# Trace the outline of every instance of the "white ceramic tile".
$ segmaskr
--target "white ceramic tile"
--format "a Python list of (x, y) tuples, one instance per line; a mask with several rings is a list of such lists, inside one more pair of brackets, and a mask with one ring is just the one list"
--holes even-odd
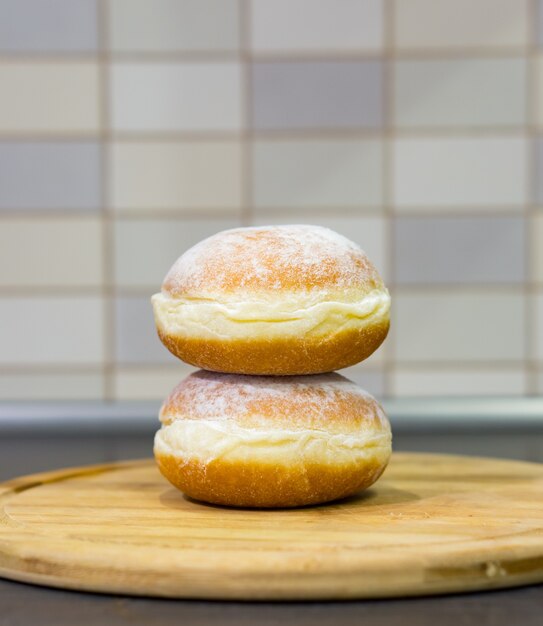
[(478, 48), (482, 49), (500, 47), (520, 48), (528, 43), (529, 35), (529, 0), (401, 0), (395, 3), (395, 39), (398, 49), (415, 50), (434, 48)]
[(82, 399), (99, 400), (103, 398), (103, 374), (78, 374), (70, 373), (54, 374), (44, 373), (7, 374), (3, 373), (0, 377), (0, 400), (19, 400), (23, 401), (40, 400), (78, 400)]
[(96, 0), (0, 0), (0, 52), (11, 54), (23, 54), (33, 52), (61, 53), (82, 52), (96, 52), (98, 40), (98, 13)]
[[(360, 386), (375, 397), (379, 398), (385, 395), (385, 376), (383, 368), (374, 362), (367, 364), (368, 360), (355, 366), (341, 370), (339, 373)], [(374, 359), (373, 356), (369, 358)]]
[(401, 128), (516, 125), (524, 124), (526, 115), (526, 87), (527, 61), (521, 58), (469, 59), (405, 60), (396, 63), (394, 92), (395, 96), (395, 124)]
[(0, 298), (0, 309), (2, 313), (2, 322), (0, 326), (0, 365), (48, 364), (101, 364), (104, 355), (103, 322), (104, 305), (101, 298), (84, 296), (72, 297), (34, 297)]
[[(534, 104), (534, 120), (539, 128), (543, 128), (543, 54), (539, 54), (533, 62), (534, 64), (534, 96), (533, 100)], [(543, 192), (541, 192), (541, 180), (540, 182), (539, 201), (543, 196)]]
[(399, 397), (416, 396), (453, 396), (522, 395), (526, 388), (526, 377), (523, 368), (491, 369), (477, 369), (455, 368), (440, 369), (430, 368), (400, 368), (393, 371), (392, 382), (394, 395)]
[(220, 231), (241, 226), (241, 221), (209, 218), (200, 220), (190, 219), (161, 220), (129, 219), (116, 220), (114, 228), (115, 238), (115, 283), (122, 287), (137, 287), (148, 288), (154, 292), (158, 291), (166, 273), (177, 258), (188, 249), (203, 239)]
[(393, 238), (391, 244), (394, 254), (394, 275), (396, 284), (440, 285), (455, 284), (460, 285), (523, 284), (526, 279), (526, 251), (527, 227), (526, 218), (491, 215), (483, 217), (475, 216), (424, 216), (414, 217), (396, 217), (393, 224)]
[(5, 218), (0, 220), (0, 285), (17, 287), (48, 286), (98, 286), (102, 283), (103, 271), (102, 226), (98, 218), (57, 218), (9, 219)]
[(525, 140), (519, 137), (461, 138), (396, 139), (394, 151), (394, 197), (397, 208), (443, 208), (472, 207), (515, 208), (525, 203), (527, 191), (527, 153)]
[(168, 367), (149, 367), (133, 369), (127, 368), (119, 368), (115, 375), (115, 400), (164, 400), (177, 384), (196, 369), (179, 361), (179, 364)]
[(383, 34), (383, 0), (295, 0), (251, 0), (251, 11), (252, 47), (254, 51), (287, 54), (291, 52), (305, 52), (375, 50), (382, 46)]
[(227, 62), (221, 63), (121, 63), (111, 64), (111, 83), (112, 125), (115, 131), (165, 131), (238, 130), (241, 125), (241, 74), (239, 64)]
[(388, 276), (387, 224), (386, 218), (379, 216), (360, 216), (345, 217), (341, 216), (333, 217), (323, 217), (317, 214), (307, 215), (306, 211), (290, 211), (283, 213), (273, 212), (259, 214), (252, 223), (256, 225), (268, 225), (309, 223), (329, 228), (343, 235), (358, 244), (365, 252), (385, 280)]
[(488, 291), (483, 292), (471, 291), (467, 292), (438, 290), (430, 292), (413, 290), (409, 293), (395, 293), (394, 298), (392, 330), (394, 334), (395, 355), (398, 362), (450, 362), (519, 361), (524, 358), (524, 296), (522, 292)]
[(178, 363), (178, 359), (166, 349), (159, 339), (156, 329), (151, 302), (151, 295), (157, 288), (148, 290), (146, 295), (136, 295), (117, 297), (115, 305), (115, 322), (116, 326), (115, 343), (115, 357), (118, 364), (123, 365), (144, 365), (149, 366), (174, 364)]
[(19, 133), (30, 133), (95, 132), (99, 127), (99, 77), (97, 64), (89, 62), (51, 63), (12, 62), (0, 64), (0, 83), (2, 87), (2, 96), (0, 100), (0, 132)]
[(539, 215), (532, 219), (530, 226), (530, 233), (532, 238), (531, 243), (531, 248), (533, 253), (531, 275), (536, 282), (543, 283), (543, 215)]
[(56, 210), (79, 211), (98, 211), (101, 204), (101, 154), (99, 141), (61, 141), (57, 139), (53, 141), (0, 141), (0, 210), (15, 211), (41, 211)]
[(536, 316), (535, 325), (535, 334), (534, 338), (536, 346), (536, 358), (541, 364), (543, 361), (543, 291), (540, 291), (538, 295), (533, 296), (535, 299), (535, 312)]
[(379, 140), (342, 140), (333, 141), (306, 140), (302, 141), (257, 141), (254, 146), (253, 155), (254, 196), (256, 208), (306, 208), (379, 207), (382, 201), (382, 146)]
[(240, 0), (109, 0), (110, 36), (111, 48), (115, 51), (152, 51), (233, 51), (239, 47), (240, 31)]
[(277, 130), (362, 129), (380, 128), (383, 123), (383, 77), (383, 64), (377, 60), (356, 60), (352, 59), (334, 60), (293, 60), (285, 61), (270, 60), (253, 63), (251, 67), (251, 120), (255, 131)]
[(202, 141), (181, 143), (151, 142), (146, 143), (126, 142), (115, 142), (112, 149), (112, 205), (119, 210), (149, 210), (218, 209), (237, 210), (241, 208), (242, 188), (242, 151), (239, 142), (215, 142)]

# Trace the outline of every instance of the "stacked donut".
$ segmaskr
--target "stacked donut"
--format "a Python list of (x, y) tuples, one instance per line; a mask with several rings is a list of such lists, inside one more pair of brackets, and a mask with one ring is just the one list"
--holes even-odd
[(166, 348), (185, 362), (203, 369), (182, 380), (165, 401), (160, 412), (162, 427), (156, 435), (154, 452), (161, 473), (191, 498), (223, 505), (258, 507), (291, 507), (320, 503), (347, 496), (374, 483), (383, 472), (391, 454), (391, 428), (381, 406), (371, 395), (333, 370), (354, 365), (371, 355), (385, 339), (389, 326), (390, 297), (379, 274), (359, 246), (331, 230), (315, 226), (298, 225), (242, 228), (221, 232), (197, 244), (180, 257), (167, 274), (160, 291), (152, 300), (158, 333)]

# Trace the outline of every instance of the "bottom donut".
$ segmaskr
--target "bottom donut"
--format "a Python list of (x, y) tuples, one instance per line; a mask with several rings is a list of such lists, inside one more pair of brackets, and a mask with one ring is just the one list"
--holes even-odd
[(385, 470), (391, 453), (391, 433), (388, 421), (381, 407), (373, 397), (339, 374), (287, 377), (262, 377), (230, 375), (201, 371), (191, 375), (177, 386), (161, 408), (162, 427), (155, 436), (155, 455), (160, 472), (176, 487), (192, 498), (210, 503), (231, 506), (272, 508), (293, 507), (322, 503), (349, 496), (373, 484)]

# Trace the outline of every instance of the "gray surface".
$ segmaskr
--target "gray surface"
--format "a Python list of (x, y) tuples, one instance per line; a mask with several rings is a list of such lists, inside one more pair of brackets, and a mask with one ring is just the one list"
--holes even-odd
[(0, 0), (0, 52), (28, 52), (32, 51), (55, 52), (94, 51), (97, 47), (97, 11), (96, 0)]
[(149, 290), (149, 296), (120, 297), (116, 301), (116, 359), (118, 363), (123, 364), (138, 363), (153, 364), (174, 363), (176, 359), (162, 344), (158, 337), (153, 319), (153, 314), (150, 299), (151, 295), (157, 291), (156, 287)]
[(543, 612), (543, 586), (537, 586), (492, 592), (421, 598), (341, 602), (255, 603), (165, 600), (88, 594), (45, 588), (0, 580), (0, 626), (125, 626), (178, 626), (182, 625), (201, 626), (340, 626), (344, 625), (385, 626), (540, 626)]
[(524, 218), (498, 217), (493, 216), (488, 218), (460, 217), (397, 218), (394, 224), (394, 237), (393, 241), (396, 279), (399, 284), (451, 283), (464, 284), (491, 283), (521, 283), (525, 278), (525, 260), (526, 228)]
[(375, 61), (312, 62), (308, 62), (261, 62), (253, 64), (252, 71), (253, 103), (253, 124), (257, 130), (279, 129), (330, 128), (378, 128), (382, 123), (382, 65)]
[(93, 141), (53, 142), (54, 141), (32, 142), (0, 142), (0, 209), (29, 209), (68, 209), (97, 210), (100, 205), (101, 186), (99, 144)]

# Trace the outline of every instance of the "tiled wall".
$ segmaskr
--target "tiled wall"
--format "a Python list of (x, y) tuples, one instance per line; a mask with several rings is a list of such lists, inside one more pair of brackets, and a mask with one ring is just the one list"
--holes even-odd
[(360, 243), (386, 277), (394, 297), (393, 331), (384, 348), (349, 374), (379, 395), (543, 393), (543, 140), (543, 4), (525, 0), (49, 0), (0, 0), (0, 398), (160, 398), (187, 371), (155, 339), (149, 298), (176, 257), (196, 241), (219, 230), (243, 224), (310, 222), (328, 225)]

